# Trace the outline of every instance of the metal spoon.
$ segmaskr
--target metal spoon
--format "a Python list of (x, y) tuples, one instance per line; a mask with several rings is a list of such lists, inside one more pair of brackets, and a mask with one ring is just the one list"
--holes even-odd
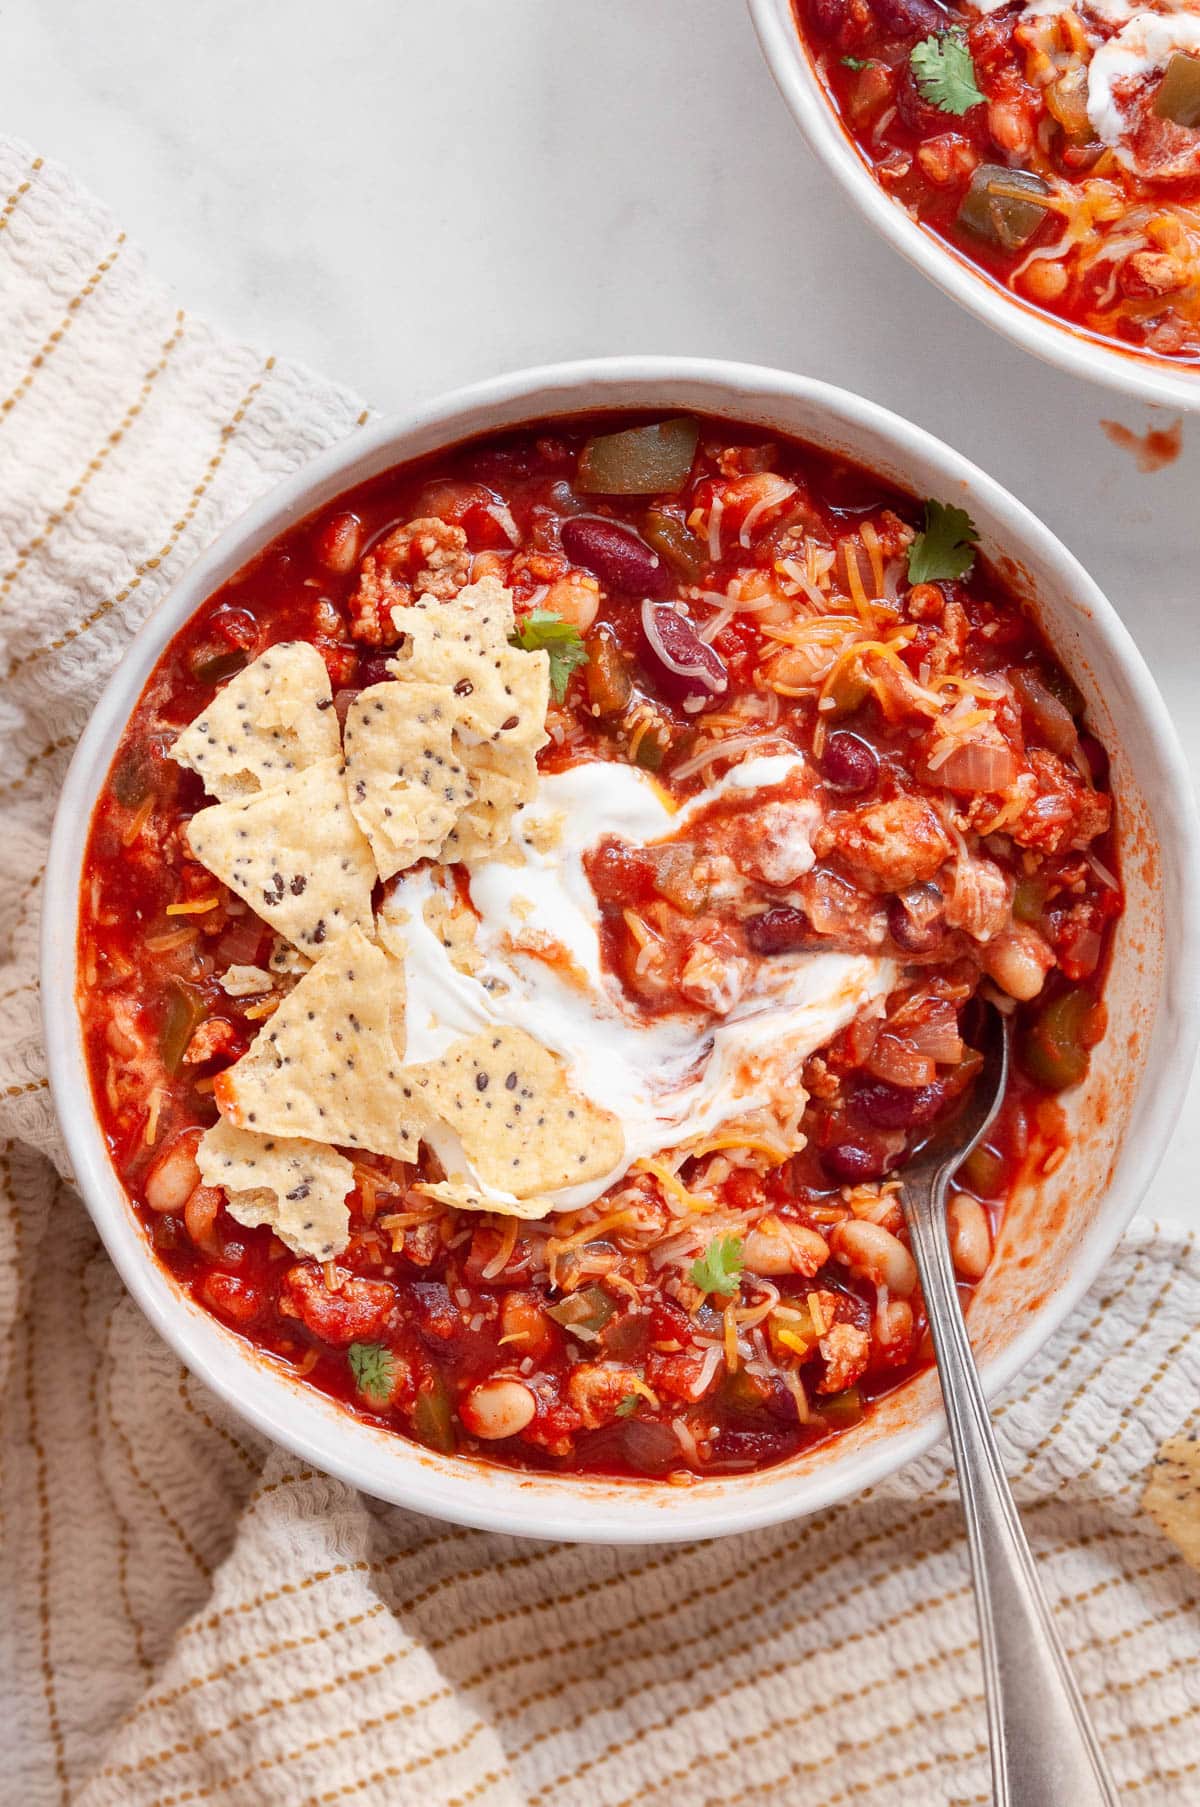
[(1010, 1063), (1011, 1022), (988, 1005), (985, 1063), (961, 1111), (901, 1169), (901, 1200), (921, 1281), (937, 1362), (966, 1521), (981, 1640), (995, 1807), (1116, 1807), (1118, 1797), (1051, 1616), (1003, 1469), (959, 1303), (946, 1223), (946, 1201), (951, 1177), (990, 1127), (1002, 1102)]

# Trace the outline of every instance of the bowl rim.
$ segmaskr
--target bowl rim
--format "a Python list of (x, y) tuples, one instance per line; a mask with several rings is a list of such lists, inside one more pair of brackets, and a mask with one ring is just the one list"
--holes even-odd
[[(1176, 896), (1200, 899), (1200, 835), (1183, 754), (1156, 686), (1126, 627), (1072, 553), (1015, 496), (934, 436), (864, 397), (799, 374), (723, 360), (651, 356), (593, 359), (522, 370), (469, 385), (365, 425), (277, 484), (233, 521), (167, 591), (129, 644), (98, 700), (73, 756), (56, 812), (46, 870), (41, 937), (41, 998), (51, 1092), (79, 1191), (126, 1286), (151, 1324), (191, 1371), (264, 1435), (316, 1467), (379, 1498), (461, 1524), (523, 1536), (612, 1543), (666, 1542), (745, 1531), (811, 1513), (855, 1494), (927, 1452), (946, 1431), (941, 1410), (821, 1467), (769, 1469), (756, 1487), (679, 1488), (528, 1474), (428, 1452), (407, 1439), (360, 1424), (341, 1408), (277, 1370), (190, 1300), (155, 1259), (111, 1164), (91, 1101), (75, 999), (79, 881), (91, 816), (116, 741), (160, 653), (200, 603), (276, 535), (367, 476), (418, 455), (405, 442), (435, 433), (438, 445), (562, 413), (687, 405), (735, 420), (755, 406), (798, 404), (818, 410), (830, 425), (870, 435), (880, 461), (929, 462), (1003, 520), (1010, 554), (1036, 557), (1058, 592), (1084, 607), (1092, 634), (1121, 668), (1150, 765), (1158, 778), (1162, 862)], [(1166, 915), (1161, 1006), (1144, 1082), (1121, 1154), (1119, 1204), (1111, 1188), (1067, 1279), (981, 1372), (989, 1396), (1008, 1383), (1084, 1295), (1126, 1228), (1153, 1177), (1183, 1102), (1200, 1026), (1200, 916), (1194, 904)]]
[(1132, 399), (1191, 411), (1200, 409), (1200, 367), (1179, 366), (1097, 338), (1005, 289), (985, 271), (917, 222), (881, 188), (836, 112), (793, 14), (791, 0), (747, 0), (749, 13), (773, 79), (810, 148), (840, 184), (861, 213), (890, 245), (956, 302), (1024, 350), (1061, 371), (1099, 383)]

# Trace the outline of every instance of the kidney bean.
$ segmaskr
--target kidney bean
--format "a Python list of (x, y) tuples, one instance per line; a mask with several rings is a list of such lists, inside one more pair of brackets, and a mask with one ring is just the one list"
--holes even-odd
[(845, 1139), (823, 1150), (821, 1156), (824, 1167), (831, 1176), (844, 1183), (857, 1184), (878, 1179), (884, 1176), (891, 1164), (891, 1157), (887, 1150), (870, 1141)]
[(815, 938), (811, 923), (803, 912), (790, 906), (780, 905), (747, 919), (743, 925), (749, 946), (756, 955), (767, 956), (790, 952), (810, 945)]
[(884, 1130), (902, 1130), (929, 1123), (939, 1114), (946, 1101), (945, 1089), (939, 1082), (912, 1088), (893, 1085), (885, 1081), (873, 1081), (860, 1086), (854, 1094), (853, 1109), (856, 1116), (871, 1127)]
[(944, 30), (948, 22), (946, 14), (931, 0), (872, 0), (872, 13), (886, 35), (899, 37), (920, 36)]
[(591, 572), (610, 590), (632, 595), (658, 598), (667, 594), (672, 586), (672, 575), (664, 560), (631, 528), (599, 516), (579, 515), (561, 523), (560, 537), (563, 550), (573, 562)]
[(838, 791), (853, 794), (861, 794), (873, 788), (878, 778), (879, 766), (878, 756), (868, 743), (848, 730), (837, 730), (827, 738), (820, 760), (820, 771), (827, 784)]
[(381, 653), (362, 659), (359, 664), (358, 676), (361, 687), (365, 688), (387, 680), (392, 675), (388, 668), (391, 658), (395, 655)]
[(891, 899), (888, 908), (889, 933), (897, 945), (905, 951), (916, 954), (931, 952), (945, 937), (944, 900), (936, 885), (912, 886)]
[(700, 638), (691, 622), (676, 607), (647, 599), (642, 603), (641, 620), (645, 642), (660, 690), (691, 713), (711, 705), (723, 696), (728, 688), (728, 672), (719, 655)]
[(896, 90), (896, 104), (900, 119), (915, 133), (923, 137), (935, 135), (945, 126), (946, 116), (933, 102), (926, 99), (908, 60), (901, 67)]

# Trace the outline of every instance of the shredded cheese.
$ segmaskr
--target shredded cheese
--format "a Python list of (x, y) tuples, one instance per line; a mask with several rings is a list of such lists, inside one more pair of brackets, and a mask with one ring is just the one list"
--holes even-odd
[(725, 1308), (723, 1316), (723, 1334), (724, 1352), (727, 1369), (731, 1373), (737, 1372), (739, 1362), (738, 1329), (735, 1308), (732, 1301)]
[(635, 1164), (634, 1171), (644, 1171), (652, 1175), (666, 1191), (688, 1210), (700, 1212), (713, 1210), (715, 1201), (689, 1191), (660, 1159), (646, 1158)]
[(591, 1241), (598, 1240), (611, 1229), (628, 1226), (636, 1221), (636, 1213), (631, 1209), (625, 1208), (605, 1215), (564, 1238), (550, 1237), (547, 1241), (547, 1250), (552, 1251), (556, 1258)]
[(149, 795), (143, 801), (121, 835), (122, 846), (131, 847), (139, 838), (153, 811), (154, 803), (154, 795)]
[(519, 1220), (512, 1216), (505, 1216), (503, 1220), (503, 1228), (500, 1245), (495, 1255), (481, 1271), (481, 1279), (488, 1280), (496, 1278), (505, 1268), (515, 1248), (517, 1237)]

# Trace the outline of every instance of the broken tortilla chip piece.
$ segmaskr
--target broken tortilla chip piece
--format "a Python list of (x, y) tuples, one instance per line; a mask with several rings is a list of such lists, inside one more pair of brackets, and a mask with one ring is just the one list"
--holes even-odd
[(280, 1137), (305, 1137), (410, 1161), (417, 1157), (422, 1111), (409, 1075), (402, 1068), (404, 1025), (404, 967), (354, 928), (320, 958), (290, 992), (240, 1060), (217, 1076), (214, 1092), (220, 1113), (234, 1126)]
[(473, 796), (446, 839), (442, 856), (447, 862), (476, 860), (499, 851), (508, 842), (514, 812), (533, 799), (537, 783), (537, 766), (532, 754), (501, 752), (482, 745), (466, 754)]
[(276, 936), (268, 958), (268, 966), (272, 974), (284, 978), (298, 978), (310, 969), (312, 962), (310, 958), (297, 951), (284, 937)]
[(272, 788), (299, 771), (340, 753), (339, 733), (327, 668), (317, 649), (304, 641), (275, 644), (232, 678), (217, 692), (205, 710), (177, 737), (169, 756), (199, 774), (208, 793), (222, 802), (253, 795)]
[(1200, 1439), (1194, 1433), (1174, 1436), (1163, 1443), (1151, 1467), (1141, 1505), (1191, 1567), (1200, 1571)]
[(340, 756), (319, 761), (269, 789), (242, 799), (215, 804), (198, 812), (186, 826), (186, 839), (195, 859), (247, 901), (251, 908), (296, 947), (313, 954), (352, 927), (368, 928), (372, 921), (371, 894), (376, 872), (369, 845), (350, 811)]
[[(425, 903), (423, 914), (426, 925), (437, 938), (457, 971), (469, 975), (478, 974), (483, 964), (483, 959), (477, 944), (478, 919), (472, 909), (462, 901), (453, 885), (443, 884), (434, 890)], [(501, 992), (507, 988), (497, 977), (495, 984)]]
[(389, 668), (400, 681), (412, 679), (442, 686), (453, 693), (457, 732), (465, 742), (505, 742), (534, 751), (546, 742), (545, 717), (549, 696), (549, 659), (545, 652), (526, 653), (510, 646), (507, 639), (514, 627), (512, 595), (496, 578), (488, 576), (444, 602), (427, 596), (409, 606), (392, 609), (392, 620), (403, 641)]
[(400, 683), (391, 680), (368, 687), (353, 701), (344, 724), (347, 792), (354, 817), (370, 843), (380, 879), (385, 880), (423, 858), (435, 858), (472, 794), (465, 769), (452, 750), (455, 699), (441, 686), (423, 682)]
[(467, 1184), (445, 1181), (417, 1183), (413, 1190), (448, 1207), (474, 1211), (495, 1213), (525, 1220), (534, 1220), (543, 1218), (555, 1209), (553, 1201), (545, 1198), (513, 1199), (502, 1204)]
[[(470, 1190), (493, 1189), (520, 1201), (597, 1178), (618, 1167), (625, 1148), (619, 1120), (571, 1090), (561, 1061), (522, 1029), (496, 1027), (456, 1041), (440, 1058), (409, 1068), (407, 1077), (415, 1086), (431, 1121), (422, 1133), (437, 1151), (451, 1183), (466, 1182)], [(462, 1169), (469, 1162), (478, 1186)], [(493, 1202), (494, 1210), (510, 1208)]]
[(293, 1253), (323, 1262), (344, 1251), (349, 1239), (349, 1213), (344, 1200), (355, 1185), (352, 1163), (325, 1144), (301, 1138), (274, 1138), (242, 1130), (222, 1120), (206, 1131), (197, 1148), (197, 1163), (205, 1184), (224, 1190), (229, 1213), (246, 1228), (267, 1225)]
[(461, 588), (453, 598), (441, 599), (428, 595), (392, 610), (393, 622), (405, 640), (393, 659), (399, 676), (408, 665), (415, 667), (415, 674), (429, 681), (454, 684), (455, 645), (477, 655), (504, 649), (515, 626), (512, 592), (494, 574)]

